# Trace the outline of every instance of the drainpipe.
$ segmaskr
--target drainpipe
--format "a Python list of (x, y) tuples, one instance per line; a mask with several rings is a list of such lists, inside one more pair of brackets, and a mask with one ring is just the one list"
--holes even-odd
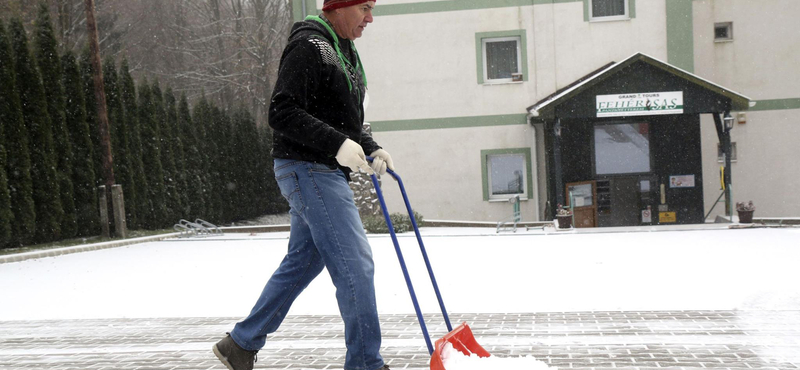
[(526, 117), (526, 121), (531, 130), (531, 141), (532, 145), (531, 160), (531, 172), (532, 170), (531, 178), (533, 183), (531, 187), (533, 194), (529, 194), (528, 198), (533, 201), (535, 212), (535, 221), (540, 221), (542, 217), (541, 209), (539, 201), (539, 171), (538, 152), (539, 144), (538, 146), (536, 127), (531, 120), (536, 116), (530, 113)]
[(562, 127), (560, 118), (557, 118), (553, 129), (553, 139), (554, 161), (555, 190), (556, 200), (557, 204), (565, 204), (564, 197), (564, 190), (562, 174), (561, 145), (561, 133)]
[(302, 5), (302, 9), (303, 19), (308, 16), (306, 0), (301, 0)]

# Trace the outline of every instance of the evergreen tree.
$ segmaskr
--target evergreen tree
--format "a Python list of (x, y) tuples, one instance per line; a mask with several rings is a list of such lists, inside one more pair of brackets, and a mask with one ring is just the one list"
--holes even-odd
[(267, 194), (259, 194), (259, 182), (272, 181), (272, 179), (263, 179), (260, 170), (260, 162), (267, 160), (269, 158), (260, 156), (259, 135), (256, 123), (252, 116), (244, 107), (239, 107), (234, 118), (235, 125), (233, 131), (235, 135), (234, 140), (238, 145), (234, 148), (235, 152), (233, 159), (237, 164), (234, 168), (236, 173), (235, 178), (241, 184), (236, 203), (243, 213), (242, 217), (252, 218), (267, 212), (257, 200)]
[(127, 60), (123, 59), (120, 68), (120, 91), (124, 112), (124, 120), (128, 128), (128, 137), (129, 163), (133, 180), (132, 187), (125, 192), (127, 220), (128, 224), (131, 228), (144, 228), (143, 219), (148, 214), (150, 207), (147, 200), (148, 188), (143, 164), (142, 151), (141, 131), (139, 122), (135, 83), (130, 73)]
[(90, 52), (87, 46), (82, 53), (80, 61), (80, 66), (85, 107), (86, 121), (89, 128), (89, 135), (92, 143), (93, 155), (92, 159), (95, 177), (93, 187), (105, 184), (102, 178), (103, 172), (101, 142), (99, 131), (99, 121), (97, 115), (97, 104), (95, 92), (93, 73), (93, 67), (90, 60)]
[(14, 63), (11, 51), (9, 38), (6, 33), (4, 25), (0, 19), (0, 248), (25, 244), (32, 242), (35, 225), (35, 214), (32, 193), (32, 182), (30, 174), (30, 162), (27, 133), (22, 117), (20, 102), (16, 87), (16, 80), (13, 67)]
[(63, 82), (66, 106), (65, 120), (73, 152), (72, 163), (72, 179), (77, 219), (77, 235), (82, 236), (98, 235), (100, 231), (100, 221), (95, 186), (96, 179), (94, 161), (94, 150), (89, 133), (90, 129), (86, 117), (82, 77), (75, 57), (70, 51), (62, 55), (61, 64), (63, 71)]
[(217, 106), (211, 106), (211, 113), (206, 132), (208, 140), (204, 142), (206, 150), (209, 154), (208, 165), (208, 174), (211, 187), (211, 191), (208, 195), (208, 199), (211, 205), (210, 207), (212, 211), (209, 217), (215, 222), (219, 223), (224, 222), (227, 210), (224, 207), (228, 194), (225, 183), (223, 154), (226, 141), (223, 125), (224, 120), (222, 111)]
[(178, 125), (180, 129), (180, 133), (181, 141), (183, 145), (187, 178), (187, 193), (188, 201), (187, 216), (190, 219), (200, 218), (205, 212), (205, 204), (203, 194), (202, 167), (203, 167), (197, 134), (192, 118), (186, 95), (182, 94), (180, 100), (178, 111)]
[[(109, 131), (112, 146), (113, 166), (115, 183), (122, 186), (124, 199), (129, 201), (129, 195), (135, 192), (134, 188), (133, 173), (131, 169), (131, 159), (129, 153), (129, 130), (125, 115), (121, 96), (119, 79), (113, 58), (109, 57), (105, 61), (103, 68), (104, 83), (109, 119)], [(133, 203), (129, 204), (126, 200), (125, 204), (126, 212), (126, 221), (130, 213), (127, 209), (133, 207)]]
[(10, 31), (12, 35), (12, 47), (14, 52), (17, 83), (22, 109), (23, 119), (30, 135), (31, 171), (31, 177), (37, 180), (33, 182), (33, 194), (36, 213), (36, 222), (35, 241), (40, 242), (58, 240), (61, 230), (61, 222), (64, 212), (60, 201), (58, 184), (56, 172), (56, 163), (50, 118), (47, 113), (47, 105), (42, 83), (29, 49), (24, 27), (19, 19), (12, 19), (10, 26)]
[(73, 238), (77, 232), (77, 224), (72, 177), (72, 148), (65, 120), (65, 100), (62, 82), (62, 72), (61, 65), (57, 50), (57, 43), (50, 17), (48, 6), (44, 3), (40, 3), (35, 32), (35, 42), (36, 58), (44, 87), (48, 115), (51, 121), (54, 140), (55, 157), (57, 165), (57, 180), (60, 192), (60, 200), (64, 213), (61, 222), (61, 238)]
[[(4, 125), (0, 123), (0, 248), (5, 248), (11, 244), (11, 226), (14, 216), (11, 210), (11, 202), (6, 171), (6, 164), (7, 160), (4, 129)], [(5, 114), (0, 112), (0, 121), (4, 118)], [(0, 106), (0, 111), (5, 110), (5, 107)], [(1, 79), (3, 72), (0, 72)], [(4, 33), (2, 30), (0, 33)], [(0, 37), (5, 37), (1, 35)]]
[(171, 141), (170, 146), (172, 150), (175, 164), (176, 177), (175, 175), (176, 186), (181, 206), (177, 213), (180, 217), (188, 217), (189, 209), (189, 191), (187, 183), (187, 172), (185, 154), (180, 131), (178, 109), (176, 98), (171, 88), (168, 87), (164, 96), (167, 121), (167, 125), (171, 131)]
[(196, 158), (198, 166), (198, 181), (197, 185), (201, 193), (200, 199), (203, 199), (203, 208), (197, 217), (206, 219), (210, 219), (215, 212), (214, 205), (211, 201), (211, 196), (214, 191), (210, 173), (210, 153), (215, 152), (213, 143), (208, 136), (205, 129), (210, 125), (212, 110), (211, 106), (205, 96), (202, 96), (200, 100), (195, 106), (193, 110), (192, 121), (194, 125), (197, 140), (196, 144), (198, 152), (198, 156)]
[(262, 202), (262, 207), (270, 214), (288, 212), (290, 206), (281, 195), (274, 176), (273, 159), (271, 155), (272, 145), (272, 133), (268, 126), (259, 127), (260, 157), (267, 159), (259, 162), (261, 178), (267, 180), (260, 182), (259, 190), (260, 196), (258, 199)]
[(161, 223), (166, 226), (171, 223), (175, 223), (183, 217), (180, 213), (181, 208), (180, 197), (177, 182), (177, 175), (172, 144), (172, 129), (169, 124), (165, 107), (164, 98), (159, 82), (157, 80), (153, 83), (151, 92), (153, 99), (153, 113), (159, 129), (159, 146), (163, 171), (166, 207), (167, 212), (165, 218)]
[(160, 139), (160, 132), (159, 123), (156, 118), (151, 88), (146, 79), (139, 84), (138, 105), (139, 120), (141, 127), (142, 155), (146, 179), (148, 186), (148, 192), (145, 197), (149, 203), (149, 212), (142, 214), (148, 218), (143, 221), (145, 228), (154, 229), (165, 226), (164, 222), (167, 218), (166, 197), (163, 168), (161, 162)]

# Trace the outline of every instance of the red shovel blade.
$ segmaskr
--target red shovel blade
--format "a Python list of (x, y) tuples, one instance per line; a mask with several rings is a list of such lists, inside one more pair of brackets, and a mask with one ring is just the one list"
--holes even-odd
[(431, 358), (430, 367), (431, 370), (446, 370), (443, 363), (442, 356), (443, 349), (446, 343), (450, 342), (455, 349), (468, 356), (474, 353), (480, 357), (488, 357), (492, 355), (479, 344), (478, 344), (469, 326), (464, 322), (446, 335), (440, 339), (436, 341), (434, 353)]

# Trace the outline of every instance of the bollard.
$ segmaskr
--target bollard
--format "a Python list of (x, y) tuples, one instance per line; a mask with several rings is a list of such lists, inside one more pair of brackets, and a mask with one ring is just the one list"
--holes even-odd
[(118, 238), (127, 238), (127, 231), (124, 200), (122, 185), (116, 184), (112, 186), (112, 203), (115, 226), (115, 236)]
[(107, 204), (106, 189), (105, 185), (98, 186), (99, 205), (98, 203), (100, 214), (101, 232), (101, 236), (105, 238), (110, 238), (109, 222)]

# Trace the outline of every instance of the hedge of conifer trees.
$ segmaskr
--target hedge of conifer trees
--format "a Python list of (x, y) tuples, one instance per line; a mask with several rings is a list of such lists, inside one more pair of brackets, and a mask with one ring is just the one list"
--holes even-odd
[[(136, 84), (124, 59), (118, 69), (114, 59), (104, 60), (103, 71), (111, 138), (115, 182), (122, 185), (125, 198), (127, 224), (130, 229), (167, 229), (182, 218), (192, 220), (200, 218), (219, 224), (285, 211), (287, 207), (273, 180), (270, 154), (271, 140), (266, 128), (259, 128), (248, 110), (220, 108), (204, 97), (191, 106), (184, 93), (178, 96), (168, 87), (162, 89), (159, 81), (143, 78)], [(56, 38), (46, 6), (41, 6), (30, 41), (20, 19), (11, 19), (7, 25), (0, 21), (0, 171), (0, 249), (78, 237), (94, 236), (100, 233), (97, 186), (104, 184), (92, 73), (87, 50), (81, 57), (68, 53), (58, 56)]]

